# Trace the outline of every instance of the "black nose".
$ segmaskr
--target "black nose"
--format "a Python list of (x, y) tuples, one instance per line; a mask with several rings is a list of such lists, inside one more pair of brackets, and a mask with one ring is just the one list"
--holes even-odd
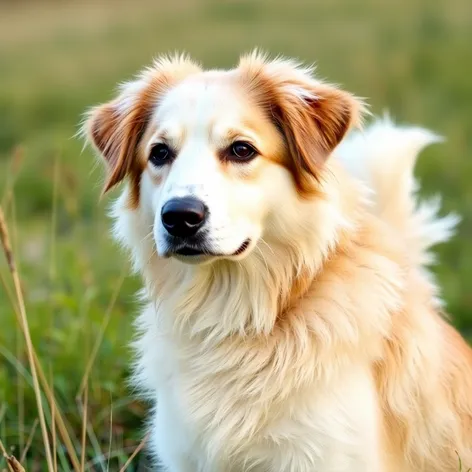
[(183, 198), (174, 198), (165, 203), (161, 212), (161, 220), (167, 232), (173, 236), (184, 238), (192, 236), (201, 228), (205, 221), (207, 211), (205, 205), (200, 201), (191, 197), (185, 197)]

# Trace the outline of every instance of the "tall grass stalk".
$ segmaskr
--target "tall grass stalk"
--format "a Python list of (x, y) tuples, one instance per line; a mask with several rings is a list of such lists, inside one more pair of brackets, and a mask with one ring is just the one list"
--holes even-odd
[(24, 300), (21, 288), (19, 275), (17, 270), (14, 255), (10, 243), (10, 239), (7, 225), (2, 207), (0, 207), (0, 238), (2, 246), (13, 281), (16, 297), (18, 305), (22, 332), (24, 336), (26, 345), (26, 350), (30, 367), (37, 406), (39, 419), (42, 435), (48, 470), (54, 472), (54, 467), (52, 457), (50, 444), (41, 397), (41, 389), (39, 383), (34, 353), (25, 306)]

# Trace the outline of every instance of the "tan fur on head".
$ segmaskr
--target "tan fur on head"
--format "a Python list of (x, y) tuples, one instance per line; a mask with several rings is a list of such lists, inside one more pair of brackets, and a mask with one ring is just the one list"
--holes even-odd
[(326, 160), (345, 135), (349, 129), (360, 125), (365, 108), (361, 100), (344, 91), (315, 79), (310, 68), (305, 68), (295, 62), (281, 59), (269, 60), (265, 55), (256, 51), (240, 59), (239, 69), (242, 73), (242, 80), (249, 94), (253, 96), (257, 105), (263, 108), (283, 134), (286, 140), (290, 157), (286, 163), (293, 173), (298, 187), (302, 194), (308, 195), (316, 191), (316, 185), (313, 180), (319, 178), (321, 170)]
[(155, 61), (152, 67), (148, 68), (133, 81), (124, 84), (121, 88), (119, 96), (110, 102), (93, 108), (89, 113), (85, 124), (86, 132), (91, 142), (107, 163), (108, 176), (103, 190), (104, 194), (128, 176), (132, 182), (133, 193), (130, 202), (134, 208), (139, 202), (139, 183), (140, 175), (145, 165), (137, 154), (138, 145), (161, 95), (170, 87), (191, 74), (201, 70), (197, 64), (184, 55), (177, 55), (173, 57), (164, 57)]

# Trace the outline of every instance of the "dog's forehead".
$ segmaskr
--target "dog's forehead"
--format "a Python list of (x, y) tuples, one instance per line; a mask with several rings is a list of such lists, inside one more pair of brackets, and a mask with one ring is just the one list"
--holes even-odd
[(243, 89), (238, 83), (236, 75), (233, 71), (208, 71), (187, 78), (170, 89), (162, 96), (156, 111), (156, 119), (163, 124), (166, 120), (174, 122), (179, 121), (183, 126), (197, 122), (202, 125), (207, 124), (217, 119), (239, 120), (248, 109), (248, 98), (244, 96)]

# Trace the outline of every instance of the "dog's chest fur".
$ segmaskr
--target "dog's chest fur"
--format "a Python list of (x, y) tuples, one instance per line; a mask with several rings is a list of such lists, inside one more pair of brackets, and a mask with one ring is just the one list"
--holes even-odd
[[(371, 286), (385, 292), (385, 297), (371, 298), (350, 306), (358, 287), (342, 283), (342, 278), (332, 274), (319, 280), (309, 297), (309, 305), (299, 304), (300, 314), (293, 313), (268, 336), (242, 336), (238, 333), (221, 338), (213, 334), (211, 328), (197, 330), (191, 322), (184, 328), (174, 326), (179, 313), (172, 312), (173, 298), (147, 307), (138, 321), (143, 333), (138, 342), (138, 379), (157, 403), (153, 432), (154, 449), (166, 464), (175, 464), (171, 472), (197, 471), (208, 472), (273, 471), (377, 471), (371, 466), (378, 463), (379, 420), (378, 405), (370, 364), (365, 360), (373, 354), (359, 350), (355, 341), (361, 332), (367, 343), (369, 336), (369, 325), (354, 324), (354, 318), (370, 310), (386, 313), (394, 307), (396, 298), (391, 296), (394, 286), (385, 283), (378, 270), (361, 269), (364, 282), (371, 277)], [(341, 274), (352, 269), (350, 259), (346, 259), (338, 268)], [(317, 313), (307, 324), (306, 312)], [(212, 308), (203, 304), (199, 309), (208, 310)], [(388, 263), (382, 259), (377, 265)], [(336, 297), (329, 297), (335, 291)]]
[(370, 443), (375, 456), (378, 425), (377, 402), (370, 372), (354, 362), (344, 367), (331, 378), (320, 378), (315, 389), (308, 378), (299, 378), (300, 386), (298, 390), (286, 390), (296, 377), (306, 375), (295, 365), (284, 368), (281, 378), (274, 374), (270, 357), (266, 357), (267, 367), (258, 363), (258, 372), (253, 359), (266, 356), (263, 346), (256, 350), (239, 351), (229, 344), (205, 353), (195, 345), (178, 345), (157, 328), (155, 334), (158, 340), (149, 332), (144, 335), (141, 341), (151, 342), (154, 349), (153, 375), (156, 382), (155, 399), (157, 403), (153, 429), (153, 441), (157, 452), (166, 464), (175, 464), (175, 471), (225, 472), (246, 470), (263, 471), (369, 471), (365, 459), (365, 445)]

